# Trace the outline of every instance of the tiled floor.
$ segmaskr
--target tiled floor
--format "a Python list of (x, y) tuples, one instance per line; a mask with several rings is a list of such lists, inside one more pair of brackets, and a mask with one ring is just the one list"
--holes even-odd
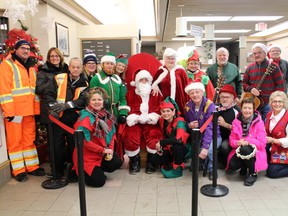
[[(107, 174), (108, 179), (103, 188), (96, 188), (86, 187), (86, 207), (88, 216), (106, 216), (110, 215), (121, 216), (185, 216), (191, 215), (192, 180), (191, 173), (188, 169), (184, 170), (183, 177), (175, 179), (167, 179), (163, 178), (160, 172), (154, 174), (146, 175), (143, 168), (138, 175), (129, 175), (127, 168), (127, 161), (121, 169), (111, 174)], [(218, 170), (218, 184), (224, 185), (228, 187), (229, 191), (228, 195), (218, 198), (209, 197), (205, 196), (199, 192), (198, 216), (288, 216), (288, 178), (271, 180), (265, 177), (264, 173), (260, 173), (257, 181), (253, 187), (247, 187), (243, 185), (243, 181), (237, 173), (227, 176), (223, 170)], [(0, 188), (0, 216), (80, 216), (79, 192), (77, 183), (70, 184), (63, 188), (55, 190), (47, 190), (42, 188), (41, 183), (47, 178), (41, 177), (29, 176), (29, 181), (20, 183), (13, 179), (6, 185)], [(207, 177), (205, 178), (199, 175), (199, 188), (206, 184), (211, 184)], [(44, 164), (47, 169), (48, 165)]]

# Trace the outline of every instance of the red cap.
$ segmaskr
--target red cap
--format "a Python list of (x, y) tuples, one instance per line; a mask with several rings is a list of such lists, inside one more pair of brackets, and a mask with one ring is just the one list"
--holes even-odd
[(222, 92), (226, 92), (232, 94), (234, 96), (234, 100), (237, 96), (233, 86), (229, 84), (225, 84), (220, 90), (219, 92), (219, 96)]
[(188, 62), (194, 60), (194, 61), (198, 61), (199, 63), (199, 55), (197, 51), (198, 50), (194, 50), (188, 55), (189, 59), (188, 57)]

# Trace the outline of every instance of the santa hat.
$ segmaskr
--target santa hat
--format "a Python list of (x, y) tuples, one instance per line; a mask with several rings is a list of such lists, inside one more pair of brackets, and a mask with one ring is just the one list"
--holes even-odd
[(22, 39), (20, 40), (18, 40), (15, 45), (15, 50), (17, 50), (20, 46), (24, 45), (28, 45), (31, 49), (31, 43), (29, 41)]
[(166, 57), (172, 57), (170, 56), (176, 57), (177, 55), (177, 53), (174, 49), (170, 48), (166, 48), (163, 54), (163, 58)]
[(116, 59), (116, 63), (120, 62), (126, 65), (127, 67), (128, 63), (128, 59), (122, 54), (120, 54)]
[(234, 96), (234, 100), (237, 96), (233, 86), (229, 84), (226, 84), (220, 89), (219, 94), (219, 95), (223, 92), (229, 93), (233, 95)]
[(281, 53), (282, 51), (280, 45), (276, 44), (270, 44), (268, 48), (268, 52), (269, 51), (274, 48), (278, 48), (280, 51)]
[(133, 81), (130, 82), (131, 87), (132, 86), (135, 86), (138, 82), (139, 84), (140, 79), (147, 78), (150, 83), (152, 83), (153, 78), (151, 74), (146, 70), (141, 69), (137, 69), (133, 74)]
[(188, 61), (186, 62), (195, 61), (199, 62), (199, 55), (197, 51), (195, 50), (193, 50), (193, 51), (189, 53), (188, 57)]
[(252, 50), (257, 47), (262, 49), (267, 55), (268, 52), (268, 50), (267, 46), (262, 43), (256, 43), (252, 46)]
[(184, 89), (187, 94), (190, 94), (188, 93), (192, 90), (202, 90), (204, 94), (205, 92), (205, 88), (202, 82), (201, 81), (201, 80), (196, 79), (196, 80), (189, 82), (185, 88), (186, 89)]
[(175, 113), (177, 116), (181, 114), (180, 113), (179, 108), (177, 104), (172, 98), (168, 96), (164, 101), (160, 102), (160, 110), (168, 108), (172, 109), (176, 109), (176, 113)]
[(116, 60), (114, 54), (110, 53), (108, 53), (108, 54), (103, 56), (101, 59), (101, 64), (105, 62), (113, 62), (111, 63), (116, 64)]
[(92, 61), (96, 63), (97, 65), (97, 58), (95, 52), (94, 54), (92, 50), (87, 50), (84, 56), (83, 62), (84, 66), (87, 62)]

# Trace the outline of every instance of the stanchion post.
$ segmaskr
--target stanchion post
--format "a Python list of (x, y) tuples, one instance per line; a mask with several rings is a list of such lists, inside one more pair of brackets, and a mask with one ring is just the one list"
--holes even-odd
[(192, 161), (191, 159), (192, 164), (191, 169), (192, 167), (192, 206), (191, 210), (192, 212), (192, 216), (197, 216), (198, 214), (198, 179), (199, 159), (199, 150), (200, 136), (201, 134), (199, 129), (193, 129), (192, 132), (191, 137), (192, 137), (191, 141), (192, 147)]
[(213, 185), (209, 184), (202, 186), (200, 190), (202, 194), (212, 197), (219, 197), (224, 196), (228, 194), (229, 190), (226, 186), (221, 185), (217, 185), (217, 136), (218, 118), (218, 114), (215, 110), (215, 112), (213, 112)]
[(46, 189), (58, 189), (64, 187), (68, 184), (68, 180), (64, 178), (58, 178), (56, 170), (55, 153), (55, 149), (54, 145), (53, 136), (52, 122), (49, 118), (48, 125), (48, 141), (50, 153), (49, 155), (52, 171), (52, 179), (44, 180), (46, 181), (42, 182), (42, 187)]
[(83, 131), (79, 130), (76, 130), (74, 134), (75, 146), (77, 148), (78, 168), (78, 176), (79, 190), (80, 206), (80, 210), (81, 216), (85, 216), (87, 215), (86, 206), (85, 186), (85, 184), (84, 167), (83, 156), (83, 145), (84, 135)]
[(216, 112), (213, 112), (213, 121), (212, 119), (213, 127), (213, 165), (212, 172), (213, 178), (212, 182), (214, 188), (215, 187), (217, 186), (217, 176), (218, 178), (217, 171), (217, 135), (218, 119), (218, 112), (214, 111)]

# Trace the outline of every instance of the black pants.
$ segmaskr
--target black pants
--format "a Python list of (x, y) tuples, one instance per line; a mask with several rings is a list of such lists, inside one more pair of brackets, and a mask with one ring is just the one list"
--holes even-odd
[(120, 168), (122, 164), (122, 161), (120, 157), (114, 152), (112, 160), (108, 161), (107, 161), (104, 159), (102, 159), (102, 162), (101, 167), (99, 167), (95, 166), (91, 175), (92, 176), (88, 175), (85, 171), (85, 181), (88, 186), (97, 187), (101, 187), (105, 184), (106, 180), (106, 175), (105, 177), (104, 172), (108, 172), (110, 173)]
[(52, 124), (53, 137), (54, 151), (55, 165), (57, 174), (63, 175), (65, 168), (65, 163), (73, 163), (72, 157), (74, 148), (75, 147), (74, 136), (55, 124)]
[[(229, 169), (235, 171), (241, 168), (242, 169), (248, 169), (250, 175), (255, 173), (255, 163), (256, 159), (255, 156), (250, 158), (251, 159), (245, 160), (247, 159), (242, 159), (236, 156), (236, 154), (234, 154), (231, 159), (229, 165)], [(245, 156), (250, 154), (253, 152), (253, 148), (252, 147), (248, 145), (249, 146), (242, 146), (240, 152), (241, 155)]]
[(171, 164), (172, 162), (177, 165), (181, 165), (183, 163), (184, 159), (185, 156), (188, 152), (187, 148), (182, 144), (172, 144), (170, 150), (163, 150), (163, 152), (162, 156), (159, 157), (159, 165), (162, 166), (166, 166)]

